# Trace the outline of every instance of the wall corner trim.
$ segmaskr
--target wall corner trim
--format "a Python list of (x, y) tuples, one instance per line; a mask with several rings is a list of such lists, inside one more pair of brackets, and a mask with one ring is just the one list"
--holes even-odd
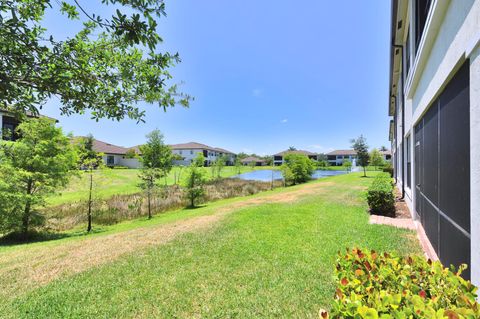
[(466, 46), (465, 53), (465, 57), (468, 59), (476, 48), (480, 45), (480, 31), (478, 31), (472, 38), (468, 43)]

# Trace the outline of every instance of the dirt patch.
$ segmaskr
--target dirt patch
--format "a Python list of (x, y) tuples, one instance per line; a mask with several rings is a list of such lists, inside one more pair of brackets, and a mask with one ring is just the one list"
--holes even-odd
[(190, 232), (205, 230), (212, 227), (227, 214), (242, 208), (269, 203), (283, 203), (292, 202), (306, 195), (321, 192), (333, 183), (325, 182), (308, 184), (294, 190), (247, 199), (221, 207), (212, 215), (195, 217), (167, 224), (140, 228), (109, 235), (92, 237), (68, 242), (58, 245), (38, 246), (4, 253), (0, 257), (0, 282), (2, 287), (0, 294), (3, 298), (41, 286), (61, 277), (72, 275), (112, 261), (122, 256), (151, 246), (164, 244), (172, 240), (178, 235)]

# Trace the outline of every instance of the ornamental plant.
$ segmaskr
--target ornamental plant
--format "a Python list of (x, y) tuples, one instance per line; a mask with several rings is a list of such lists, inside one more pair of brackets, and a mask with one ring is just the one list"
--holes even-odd
[(433, 262), (420, 256), (412, 256), (400, 257), (394, 254), (364, 251), (357, 248), (344, 254), (338, 253), (335, 270), (335, 279), (337, 287), (335, 294), (335, 300), (330, 314), (324, 311), (320, 312), (320, 318), (380, 318), (384, 319), (425, 318), (439, 319), (444, 318), (467, 319), (480, 318), (480, 306), (476, 300), (476, 295), (477, 288), (470, 282), (461, 277), (462, 270), (466, 269), (466, 265), (462, 265), (456, 270), (452, 267), (446, 268), (438, 261)]
[(395, 199), (393, 191), (393, 184), (391, 179), (388, 173), (382, 173), (377, 175), (372, 183), (368, 189), (367, 194), (367, 201), (370, 208), (370, 212), (374, 214), (393, 217), (395, 216)]

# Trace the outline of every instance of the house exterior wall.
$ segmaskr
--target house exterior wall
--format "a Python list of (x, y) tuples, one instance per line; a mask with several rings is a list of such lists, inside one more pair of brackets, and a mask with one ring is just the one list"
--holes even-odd
[[(471, 171), (471, 260), (471, 275), (473, 283), (480, 286), (480, 194), (480, 164), (480, 139), (480, 47), (477, 43), (476, 47), (470, 56), (470, 131), (471, 149), (470, 153)], [(477, 37), (480, 38), (480, 29)]]
[[(396, 111), (396, 138), (392, 142), (392, 150), (397, 186), (401, 189), (404, 185), (405, 192), (405, 200), (414, 218), (418, 218), (417, 213), (415, 192), (406, 185), (407, 178), (411, 180), (411, 188), (415, 188), (415, 127), (422, 119), (426, 113), (464, 63), (469, 63), (470, 71), (470, 184), (471, 258), (471, 280), (475, 284), (480, 286), (480, 169), (478, 165), (480, 158), (480, 62), (479, 54), (480, 32), (480, 1), (470, 0), (433, 0), (431, 8), (416, 55), (412, 42), (410, 49), (411, 55), (411, 67), (403, 89), (399, 80), (396, 90), (391, 93), (396, 95), (397, 104)], [(413, 1), (400, 1), (408, 5), (407, 16), (400, 17), (406, 25), (411, 20), (410, 15), (413, 9)], [(401, 96), (403, 92), (405, 97), (404, 134), (402, 140), (402, 105)], [(404, 31), (403, 41), (397, 37), (396, 44), (404, 44), (406, 36)], [(410, 34), (414, 34), (413, 23), (409, 23)], [(407, 164), (410, 160), (411, 168), (408, 177)], [(403, 76), (401, 72), (393, 75), (399, 79)], [(407, 148), (411, 148), (407, 159)], [(402, 173), (402, 153), (404, 160)], [(405, 185), (401, 184), (404, 178)]]
[(174, 161), (174, 165), (182, 165), (186, 166), (190, 165), (192, 161), (196, 158), (198, 153), (204, 154), (205, 152), (208, 156), (205, 156), (206, 164), (209, 165), (219, 158), (220, 156), (225, 155), (227, 160), (227, 165), (233, 165), (235, 158), (235, 154), (223, 153), (218, 151), (203, 149), (173, 149), (171, 153), (179, 155), (185, 159), (182, 160)]
[(137, 158), (125, 158), (122, 156), (123, 157), (119, 159), (119, 165), (127, 167), (131, 169), (136, 169), (141, 167), (142, 166), (140, 160)]
[[(123, 157), (122, 155), (116, 154), (104, 154), (103, 158), (102, 156), (105, 165), (110, 166), (121, 166), (121, 164), (120, 164)], [(109, 156), (113, 156), (114, 160), (113, 165), (108, 163), (107, 160)]]
[(184, 149), (178, 150), (180, 149), (173, 149), (172, 152), (174, 154), (179, 155), (185, 159), (182, 160), (174, 161), (174, 165), (182, 165), (186, 166), (190, 165), (192, 161), (196, 158), (197, 154), (199, 153), (203, 154), (203, 150), (197, 149)]
[(345, 160), (349, 160), (350, 162), (354, 162), (352, 161), (357, 158), (356, 157), (355, 155), (337, 155), (336, 154), (335, 159), (329, 159), (328, 162), (332, 165), (337, 166), (341, 166)]

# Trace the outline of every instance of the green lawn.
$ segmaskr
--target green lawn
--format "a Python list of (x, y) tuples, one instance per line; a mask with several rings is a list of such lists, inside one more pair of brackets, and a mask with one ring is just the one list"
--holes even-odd
[[(139, 186), (138, 169), (106, 169), (95, 172), (95, 193), (98, 198), (107, 198), (116, 195), (122, 195), (135, 193), (140, 191)], [(88, 175), (81, 171), (79, 177), (73, 177), (70, 183), (65, 189), (61, 190), (56, 194), (47, 199), (48, 204), (52, 205), (56, 205), (88, 199)], [(179, 175), (181, 180), (186, 172), (187, 168), (174, 167), (166, 179), (167, 185), (172, 185), (176, 179), (178, 180)], [(224, 167), (221, 173), (221, 177), (230, 177), (237, 174), (237, 167)], [(211, 168), (204, 167), (208, 178), (212, 177)], [(252, 168), (244, 166), (240, 168), (242, 173), (247, 172), (252, 170)], [(272, 167), (255, 167), (254, 170), (263, 169), (269, 169)]]
[[(321, 179), (303, 185), (261, 193), (253, 196), (216, 202), (195, 210), (182, 210), (161, 215), (150, 221), (140, 220), (115, 225), (92, 237), (91, 247), (106, 234), (126, 235), (143, 227), (159, 230), (173, 221), (187, 221), (196, 216), (219, 214), (222, 210), (231, 209), (230, 213), (215, 223), (215, 227), (181, 234), (168, 243), (149, 246), (76, 274), (67, 275), (42, 285), (30, 284), (22, 286), (22, 272), (14, 267), (9, 270), (12, 260), (26, 263), (20, 256), (26, 251), (35, 262), (31, 264), (40, 274), (44, 269), (40, 259), (33, 257), (43, 251), (55, 253), (55, 248), (82, 241), (86, 236), (78, 236), (56, 241), (0, 249), (0, 287), (10, 287), (9, 293), (1, 296), (0, 313), (7, 318), (164, 318), (283, 317), (318, 318), (318, 309), (330, 307), (334, 291), (333, 276), (334, 259), (337, 251), (356, 246), (382, 251), (386, 250), (407, 253), (419, 253), (420, 249), (413, 232), (380, 225), (369, 225), (364, 196), (365, 189), (373, 179), (360, 177), (361, 172)], [(67, 256), (59, 254), (58, 259), (79, 255), (74, 251), (66, 251)], [(242, 202), (251, 204), (242, 208)]]

